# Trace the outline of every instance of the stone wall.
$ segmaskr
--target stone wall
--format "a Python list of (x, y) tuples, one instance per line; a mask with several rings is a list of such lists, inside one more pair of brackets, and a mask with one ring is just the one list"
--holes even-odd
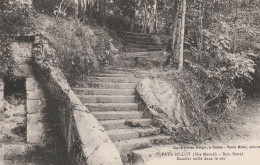
[(27, 101), (26, 103), (27, 113), (27, 142), (29, 143), (38, 144), (42, 144), (43, 140), (44, 133), (43, 120), (43, 116), (42, 112), (45, 107), (45, 100), (43, 92), (38, 83), (35, 79), (34, 77), (26, 78)]
[(30, 63), (32, 59), (32, 42), (22, 42), (16, 41), (11, 43), (11, 48), (15, 63), (14, 71), (14, 75), (17, 77), (22, 77), (26, 79), (26, 84), (25, 82), (26, 90), (26, 106), (25, 104), (26, 112), (26, 137), (27, 143), (36, 144), (42, 144), (44, 134), (43, 121), (42, 122), (43, 114), (43, 110), (45, 106), (45, 100), (44, 95), (39, 83), (34, 79), (34, 76), (32, 72), (32, 68)]
[(260, 57), (256, 62), (256, 90), (257, 96), (260, 96)]
[[(120, 154), (102, 127), (97, 120), (86, 108), (80, 101), (71, 89), (66, 80), (61, 70), (52, 66), (52, 61), (46, 61), (48, 57), (41, 58), (45, 50), (50, 50), (49, 45), (45, 43), (43, 44), (37, 44), (37, 41), (41, 41), (40, 37), (35, 37), (35, 45), (31, 42), (14, 41), (11, 45), (11, 48), (15, 64), (13, 72), (15, 79), (20, 79), (24, 80), (25, 97), (25, 101), (21, 104), (10, 105), (9, 110), (6, 106), (10, 104), (5, 98), (5, 87), (8, 83), (8, 82), (0, 80), (0, 120), (1, 124), (0, 131), (0, 164), (4, 161), (18, 159), (25, 156), (28, 151), (32, 151), (35, 146), (40, 146), (44, 144), (43, 142), (45, 135), (44, 110), (47, 98), (57, 103), (57, 108), (56, 108), (59, 128), (61, 133), (65, 139), (66, 143), (66, 147), (70, 158), (73, 164), (77, 164), (82, 165), (86, 164), (91, 165), (101, 164), (106, 165), (122, 165)], [(19, 143), (17, 140), (22, 138), (13, 135), (13, 130), (21, 124), (21, 121), (25, 126), (23, 132), (25, 135)], [(5, 113), (6, 110), (15, 117), (19, 113), (19, 120), (10, 120), (10, 115)], [(14, 140), (6, 142), (5, 137), (14, 137)], [(13, 127), (9, 127), (11, 123)], [(36, 55), (38, 59), (35, 59)]]
[(73, 164), (77, 164), (82, 165), (86, 164), (91, 165), (101, 164), (118, 165), (122, 164), (119, 152), (114, 145), (110, 140), (108, 136), (104, 131), (104, 128), (99, 124), (97, 120), (86, 108), (77, 97), (71, 89), (66, 80), (60, 69), (53, 67), (50, 62), (43, 62), (38, 60), (33, 63), (33, 69), (37, 78), (44, 86), (45, 92), (48, 93), (48, 97), (57, 101), (59, 106), (57, 110), (59, 115), (61, 131), (66, 140), (68, 152)]
[[(4, 88), (4, 84), (1, 78), (0, 81), (0, 145), (1, 145), (3, 141), (4, 131), (3, 119), (4, 109), (4, 90), (3, 92)], [(1, 161), (1, 156), (0, 159)]]
[(4, 129), (3, 125), (3, 121), (4, 105), (4, 97), (3, 99), (4, 91), (3, 93), (4, 85), (2, 79), (0, 79), (0, 164), (4, 164), (3, 159), (4, 161), (4, 151), (3, 140), (4, 132), (3, 127)]
[[(0, 120), (1, 124), (0, 129), (0, 142), (2, 151), (3, 159), (7, 160), (11, 160), (16, 159), (20, 156), (25, 155), (27, 151), (36, 146), (40, 146), (43, 144), (44, 130), (42, 118), (43, 118), (43, 110), (45, 107), (45, 100), (42, 89), (37, 81), (33, 77), (32, 69), (30, 63), (32, 56), (32, 42), (25, 42), (18, 40), (14, 40), (10, 46), (12, 53), (14, 61), (14, 68), (13, 73), (14, 77), (5, 78), (0, 80)], [(19, 85), (17, 89), (23, 88), (24, 96), (19, 95), (22, 93), (17, 92), (16, 89), (11, 89), (10, 83), (14, 83), (14, 86)], [(8, 91), (13, 90), (12, 94), (8, 95)], [(17, 80), (21, 81), (17, 85)]]

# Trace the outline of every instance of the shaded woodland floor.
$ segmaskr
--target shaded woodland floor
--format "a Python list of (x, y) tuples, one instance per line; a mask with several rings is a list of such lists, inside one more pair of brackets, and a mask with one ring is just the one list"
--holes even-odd
[(236, 111), (230, 113), (221, 119), (220, 118), (217, 127), (219, 128), (217, 129), (218, 135), (219, 135), (218, 140), (214, 140), (212, 141), (217, 143), (236, 144), (259, 144), (260, 136), (260, 98), (254, 98), (250, 97), (252, 98), (247, 98), (239, 103), (238, 108)]

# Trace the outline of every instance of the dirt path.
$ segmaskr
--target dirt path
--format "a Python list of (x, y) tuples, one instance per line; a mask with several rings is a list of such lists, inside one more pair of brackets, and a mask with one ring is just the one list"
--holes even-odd
[(256, 144), (256, 142), (260, 142), (260, 98), (248, 98), (239, 103), (237, 111), (230, 114), (229, 117), (222, 119), (223, 124), (220, 124), (218, 131), (220, 135), (220, 141), (216, 141), (217, 143), (238, 144), (246, 143), (247, 144)]

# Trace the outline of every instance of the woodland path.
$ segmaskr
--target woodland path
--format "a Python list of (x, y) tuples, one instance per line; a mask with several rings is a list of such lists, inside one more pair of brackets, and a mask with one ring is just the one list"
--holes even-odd
[[(238, 108), (236, 112), (231, 112), (227, 118), (226, 116), (223, 120), (222, 118), (224, 124), (222, 124), (219, 128), (219, 132), (220, 136), (219, 136), (221, 143), (232, 144), (244, 144), (242, 143), (251, 144), (259, 144), (260, 140), (260, 98), (246, 98), (246, 99), (240, 102), (238, 106)], [(220, 143), (217, 139), (216, 143)]]

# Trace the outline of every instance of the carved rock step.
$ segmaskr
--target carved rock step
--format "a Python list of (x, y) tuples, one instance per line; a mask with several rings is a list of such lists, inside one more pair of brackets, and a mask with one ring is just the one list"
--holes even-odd
[(151, 143), (157, 145), (169, 144), (171, 139), (171, 136), (162, 134), (160, 135), (159, 135), (148, 137)]
[(123, 78), (127, 77), (125, 78), (129, 77), (132, 78), (130, 77), (134, 77), (134, 76), (130, 74), (120, 73), (95, 73), (94, 76), (107, 77), (125, 77)]
[(151, 147), (157, 139), (162, 140), (162, 139), (167, 140), (171, 139), (170, 138), (170, 136), (160, 135), (156, 135), (154, 136), (143, 138), (134, 139), (128, 140), (115, 141), (114, 143), (115, 145), (118, 149), (121, 154), (125, 153), (129, 153), (134, 150), (137, 150)]
[(128, 32), (124, 32), (120, 31), (117, 33), (119, 33), (125, 36), (140, 36), (147, 37), (151, 37), (151, 34), (149, 33), (142, 33)]
[(128, 41), (127, 45), (138, 45), (136, 44), (143, 45), (151, 45), (156, 46), (159, 44), (157, 43), (153, 40), (152, 41), (146, 40), (145, 41), (141, 40), (134, 40), (130, 38), (126, 39), (126, 41)]
[(163, 52), (164, 51), (155, 51), (151, 52), (147, 51), (149, 52), (127, 52), (123, 54), (125, 55), (121, 58), (129, 59), (130, 58), (137, 58), (135, 57), (140, 58), (149, 58), (149, 57), (151, 58), (158, 57), (162, 56)]
[(126, 41), (126, 44), (131, 43), (135, 43), (135, 41), (145, 42), (149, 43), (153, 42), (154, 44), (155, 40), (149, 37), (145, 36), (128, 36), (123, 39)]
[(152, 44), (140, 43), (135, 44), (131, 43), (127, 45), (127, 48), (140, 48), (155, 49), (162, 49), (162, 46), (155, 44), (157, 43)]
[(162, 50), (162, 48), (130, 48), (126, 51), (131, 52), (144, 52), (151, 51), (151, 52), (155, 51), (156, 52)]
[(78, 95), (78, 97), (81, 101), (83, 103), (134, 103), (135, 101), (135, 97), (134, 95), (130, 96), (117, 96), (101, 95)]
[(107, 130), (119, 129), (135, 127), (147, 127), (151, 125), (152, 124), (152, 120), (150, 119), (131, 119), (127, 120), (112, 120), (100, 121), (100, 124)]
[(118, 83), (137, 83), (139, 80), (133, 77), (85, 77), (86, 82), (103, 82)]
[(109, 136), (112, 141), (124, 140), (135, 139), (141, 137), (151, 136), (152, 135), (156, 135), (160, 134), (160, 128), (133, 128), (131, 129), (121, 129), (111, 130), (107, 131), (108, 136)]
[(114, 143), (117, 148), (121, 154), (123, 153), (127, 153), (131, 151), (132, 150), (147, 148), (152, 146), (152, 145), (149, 139), (147, 138), (140, 138), (136, 139), (126, 140), (119, 141), (115, 141)]
[(133, 161), (132, 163), (135, 164), (141, 164), (139, 165), (144, 164), (148, 161), (155, 158), (158, 158), (158, 151), (162, 153), (169, 153), (171, 151), (175, 152), (174, 151), (172, 147), (173, 146), (162, 146), (164, 147), (158, 146), (154, 146), (156, 147), (152, 147), (143, 149), (135, 150), (131, 152), (131, 157)]
[(135, 91), (135, 89), (106, 89), (90, 88), (73, 88), (74, 91), (79, 95), (134, 95)]
[(108, 68), (105, 68), (107, 74), (124, 74), (124, 77), (131, 77), (134, 75), (130, 72), (125, 70), (119, 70), (116, 68), (112, 69), (107, 67)]
[(81, 87), (92, 88), (108, 89), (135, 89), (136, 85), (136, 83), (107, 83), (101, 82), (85, 83), (86, 82), (82, 83), (79, 85), (77, 85)]
[(138, 104), (136, 103), (85, 103), (87, 104), (83, 104), (91, 111), (134, 111), (138, 110)]
[(142, 113), (135, 111), (110, 111), (106, 112), (92, 112), (93, 115), (99, 120), (110, 120), (127, 119), (141, 119), (143, 115)]

